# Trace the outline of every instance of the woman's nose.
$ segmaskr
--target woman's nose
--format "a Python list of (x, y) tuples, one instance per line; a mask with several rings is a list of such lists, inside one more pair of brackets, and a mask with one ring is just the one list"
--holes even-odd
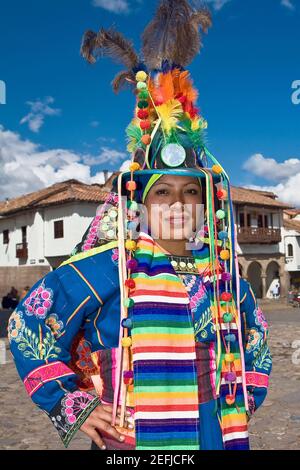
[(184, 203), (180, 200), (179, 201), (176, 197), (177, 200), (170, 205), (170, 208), (171, 206), (172, 210), (175, 210), (182, 211), (184, 207)]

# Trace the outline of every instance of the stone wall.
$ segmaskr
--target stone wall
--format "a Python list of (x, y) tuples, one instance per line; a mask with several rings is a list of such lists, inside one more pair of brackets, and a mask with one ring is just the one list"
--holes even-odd
[(49, 266), (20, 266), (16, 267), (0, 267), (0, 299), (9, 292), (12, 286), (13, 286), (18, 290), (20, 295), (26, 286), (32, 287), (36, 282), (49, 272), (50, 268)]

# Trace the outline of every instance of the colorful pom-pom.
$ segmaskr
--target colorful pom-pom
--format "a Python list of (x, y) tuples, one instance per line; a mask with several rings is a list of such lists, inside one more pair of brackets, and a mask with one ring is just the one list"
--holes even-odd
[(125, 286), (129, 288), (130, 289), (134, 289), (135, 287), (135, 281), (132, 279), (127, 279), (125, 282)]
[(141, 81), (137, 82), (137, 88), (138, 90), (142, 90), (147, 89), (147, 84), (144, 82)]
[(226, 382), (235, 382), (236, 378), (236, 374), (233, 372), (227, 372), (224, 377)]
[(145, 89), (145, 90), (140, 91), (140, 93), (138, 95), (139, 100), (147, 100), (149, 98), (149, 94), (148, 90)]
[(227, 272), (223, 272), (221, 275), (221, 277), (222, 281), (226, 282), (227, 280), (227, 282), (231, 280), (231, 274)]
[(225, 362), (228, 363), (233, 363), (234, 361), (234, 354), (232, 353), (229, 353), (225, 354)]
[(220, 253), (220, 258), (223, 260), (228, 260), (230, 257), (230, 251), (228, 250), (221, 250)]
[(226, 395), (226, 396), (225, 400), (228, 405), (233, 405), (235, 403), (235, 399), (234, 395), (229, 395), (230, 394)]
[(221, 200), (223, 200), (227, 198), (227, 194), (226, 190), (222, 189), (222, 190), (217, 191), (217, 198)]
[(225, 340), (232, 343), (236, 342), (236, 336), (233, 334), (229, 334), (225, 336)]
[(136, 188), (136, 182), (134, 181), (128, 181), (126, 184), (126, 189), (129, 191), (135, 190)]
[(221, 231), (218, 233), (218, 237), (220, 240), (224, 240), (228, 239), (228, 233), (225, 231)]
[(126, 338), (122, 338), (121, 343), (124, 348), (130, 347), (132, 345), (132, 341), (131, 337), (124, 337)]
[(124, 384), (127, 385), (132, 385), (133, 383), (133, 378), (124, 378), (123, 381), (124, 379)]
[(132, 370), (128, 370), (123, 372), (123, 377), (126, 378), (133, 378), (134, 376), (134, 375)]
[(129, 170), (133, 172), (136, 171), (140, 170), (140, 164), (137, 162), (132, 162), (129, 166)]
[(220, 165), (216, 165), (216, 164), (212, 166), (212, 171), (216, 174), (221, 174), (222, 172), (223, 171), (221, 166)]
[(128, 308), (132, 307), (134, 304), (134, 300), (130, 298), (125, 298), (123, 302), (124, 306)]
[(133, 251), (136, 249), (136, 242), (133, 240), (126, 240), (125, 244), (125, 248), (128, 250)]
[(221, 295), (221, 300), (225, 302), (228, 302), (232, 300), (232, 294), (228, 292), (222, 292)]
[(135, 77), (137, 82), (145, 82), (147, 79), (147, 73), (144, 71), (142, 70), (137, 72)]
[(138, 265), (138, 263), (135, 259), (131, 259), (127, 261), (126, 265), (127, 269), (132, 270), (136, 269)]
[(132, 318), (126, 318), (122, 320), (121, 325), (124, 328), (131, 329), (133, 325), (133, 323), (131, 319)]
[(130, 211), (137, 211), (138, 207), (138, 203), (135, 201), (130, 201), (130, 199), (127, 203), (127, 206)]
[(216, 212), (216, 217), (220, 220), (224, 219), (226, 215), (224, 210), (220, 209)]
[(139, 100), (141, 101), (138, 101), (137, 105), (139, 109), (143, 109), (148, 107), (148, 101), (143, 100)]
[(223, 320), (225, 323), (229, 323), (232, 322), (233, 318), (233, 315), (230, 313), (224, 313), (223, 316)]
[(149, 120), (144, 120), (140, 122), (140, 127), (142, 130), (146, 130), (150, 128), (151, 126), (151, 124)]
[(149, 112), (145, 109), (139, 109), (137, 113), (137, 117), (140, 119), (147, 119), (149, 116)]
[(150, 145), (151, 141), (151, 135), (147, 134), (144, 134), (141, 139), (142, 143), (147, 146)]

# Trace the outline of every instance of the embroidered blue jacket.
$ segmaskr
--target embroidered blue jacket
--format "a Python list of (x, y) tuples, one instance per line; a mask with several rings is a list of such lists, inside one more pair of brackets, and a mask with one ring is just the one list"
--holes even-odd
[[(118, 267), (116, 260), (116, 242), (112, 242), (104, 247), (99, 247), (72, 257), (58, 269), (49, 273), (35, 284), (10, 317), (8, 331), (11, 348), (18, 372), (29, 394), (36, 405), (48, 414), (66, 447), (74, 435), (94, 408), (100, 403), (99, 398), (78, 389), (76, 375), (70, 367), (72, 342), (80, 329), (84, 329), (84, 336), (90, 347), (92, 352), (117, 347), (119, 338), (120, 310), (120, 301)], [(246, 378), (251, 413), (260, 406), (267, 394), (268, 376), (271, 371), (271, 358), (267, 343), (267, 325), (248, 282), (241, 278), (240, 283), (241, 297), (241, 315), (246, 371)], [(213, 334), (212, 321), (201, 323), (203, 314), (209, 307), (209, 296), (204, 296), (198, 316), (195, 320), (196, 341), (211, 341)]]

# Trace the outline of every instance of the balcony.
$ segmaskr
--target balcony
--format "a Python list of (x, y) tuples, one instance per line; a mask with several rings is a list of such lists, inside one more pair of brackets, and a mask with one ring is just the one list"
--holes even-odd
[(237, 227), (238, 241), (239, 243), (254, 244), (254, 243), (259, 244), (270, 244), (279, 243), (281, 240), (281, 230), (277, 228), (269, 228), (247, 227)]
[(27, 243), (18, 243), (20, 244), (16, 244), (16, 258), (21, 259), (28, 258), (28, 252)]

